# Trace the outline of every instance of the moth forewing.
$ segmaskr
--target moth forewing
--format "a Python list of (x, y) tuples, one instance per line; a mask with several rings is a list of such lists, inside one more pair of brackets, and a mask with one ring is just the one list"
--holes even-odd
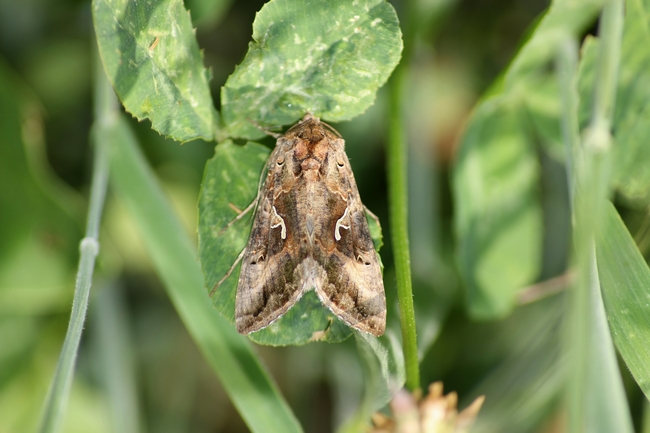
[(344, 141), (334, 129), (309, 114), (279, 138), (267, 164), (268, 172), (260, 192), (250, 237), (243, 257), (237, 291), (235, 317), (238, 332), (246, 334), (259, 330), (269, 325), (286, 313), (308, 291), (314, 289), (322, 303), (344, 322), (353, 328), (379, 336), (384, 333), (386, 309), (382, 275), (355, 181), (344, 148)]

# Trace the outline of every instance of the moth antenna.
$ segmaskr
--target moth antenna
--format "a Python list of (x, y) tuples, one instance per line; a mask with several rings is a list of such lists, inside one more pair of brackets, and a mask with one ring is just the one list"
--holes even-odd
[(241, 219), (249, 212), (254, 208), (256, 212), (256, 207), (259, 201), (261, 193), (263, 182), (268, 169), (270, 158), (266, 161), (258, 182), (257, 194), (254, 200), (242, 211), (222, 229), (219, 231), (218, 236), (222, 234), (231, 226), (235, 223)]
[[(249, 212), (253, 209), (255, 213), (260, 198), (264, 176), (268, 169), (270, 158), (266, 162), (259, 180), (257, 194), (254, 200), (232, 220), (219, 232), (219, 236), (232, 225), (244, 217)], [(211, 297), (220, 285), (230, 276), (237, 264), (241, 261), (246, 250), (246, 248), (244, 248), (239, 255), (236, 260), (226, 274), (217, 283), (210, 292), (209, 296)]]
[(210, 292), (209, 294), (210, 298), (215, 292), (220, 285), (230, 276), (237, 264), (241, 261), (246, 250), (246, 248), (244, 248), (239, 255), (236, 260), (228, 271), (225, 275), (225, 276), (220, 279)]
[(248, 118), (247, 120), (251, 123), (258, 129), (266, 134), (271, 136), (276, 139), (277, 139), (283, 135), (284, 134), (274, 132), (268, 129), (261, 125), (256, 121), (252, 119)]
[(303, 118), (296, 124), (291, 127), (285, 134), (288, 134), (294, 130), (298, 129), (307, 121), (312, 120), (316, 121), (317, 124), (321, 125), (339, 138), (343, 138), (337, 130), (333, 127), (327, 123), (323, 121), (318, 117), (313, 115), (311, 112), (307, 112)]
[(232, 209), (238, 214), (242, 213), (243, 211), (237, 207), (237, 206), (232, 203), (228, 203), (228, 206)]
[(330, 132), (334, 133), (337, 137), (342, 138), (343, 138), (337, 130), (333, 127), (325, 122), (319, 120), (320, 124), (327, 128)]
[(259, 198), (260, 193), (258, 188), (258, 193), (255, 199), (243, 210), (232, 220), (223, 228), (219, 231), (218, 236), (219, 236), (225, 232), (228, 228), (241, 219), (252, 209), (254, 208)]

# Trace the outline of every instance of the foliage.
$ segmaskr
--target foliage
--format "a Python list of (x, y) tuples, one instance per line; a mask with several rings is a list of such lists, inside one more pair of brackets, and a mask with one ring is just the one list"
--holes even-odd
[[(0, 1), (0, 234), (0, 430), (10, 432), (42, 430), (86, 431), (364, 431), (373, 412), (391, 407), (397, 420), (399, 396), (388, 405), (406, 379), (411, 390), (441, 380), (460, 396), (459, 410), (482, 394), (487, 398), (471, 432), (541, 432), (567, 415), (567, 431), (626, 432), (650, 428), (637, 409), (650, 396), (647, 341), (649, 152), (645, 139), (650, 128), (648, 84), (650, 1), (582, 0), (533, 1), (515, 7), (504, 1), (466, 8), (455, 2), (399, 2), (398, 13), (384, 0), (310, 2), (282, 0), (240, 2), (196, 0), (93, 0), (79, 13), (79, 2), (32, 0), (19, 10), (9, 1)], [(272, 142), (262, 129), (282, 130), (309, 111), (332, 123), (342, 133), (364, 203), (379, 216), (385, 230), (368, 217), (376, 247), (381, 248), (388, 305), (387, 334), (379, 339), (351, 331), (309, 294), (276, 323), (247, 337), (235, 333), (233, 322), (238, 265), (210, 299), (212, 288), (228, 272), (247, 240), (252, 213), (229, 223), (254, 200)], [(77, 290), (72, 317), (70, 311), (84, 209), (90, 207), (89, 225), (97, 223), (105, 200), (95, 281), (90, 293)], [(66, 342), (59, 358), (69, 372), (77, 361), (75, 380), (54, 373), (68, 319), (79, 338), (85, 299), (90, 301), (88, 324), (80, 348)], [(87, 184), (108, 165), (112, 193), (107, 198)], [(85, 253), (79, 272), (87, 277), (93, 268)], [(133, 120), (121, 113), (110, 87)], [(93, 99), (95, 111), (91, 121), (88, 100)], [(416, 322), (405, 299), (413, 300)], [(97, 57), (88, 48), (94, 37)], [(98, 163), (89, 167), (91, 150)]]

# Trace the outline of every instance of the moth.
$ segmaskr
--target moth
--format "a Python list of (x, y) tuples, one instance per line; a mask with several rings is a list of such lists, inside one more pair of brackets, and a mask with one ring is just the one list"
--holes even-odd
[(286, 313), (308, 291), (315, 290), (321, 302), (341, 320), (353, 328), (378, 336), (385, 332), (386, 304), (381, 270), (367, 223), (365, 212), (344, 147), (345, 142), (338, 132), (309, 113), (303, 119), (278, 138), (276, 145), (267, 162), (267, 175), (258, 195), (254, 220), (249, 240), (244, 251), (236, 295), (235, 312), (236, 327), (239, 333), (246, 334), (257, 331), (269, 325)]

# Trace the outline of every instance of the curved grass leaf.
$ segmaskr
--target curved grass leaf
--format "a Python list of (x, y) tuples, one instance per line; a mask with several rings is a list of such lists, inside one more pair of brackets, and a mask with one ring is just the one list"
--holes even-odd
[(603, 299), (614, 342), (625, 363), (646, 396), (650, 398), (650, 339), (650, 270), (634, 241), (611, 203), (607, 208), (601, 237), (597, 243), (597, 259)]
[(189, 332), (218, 376), (226, 392), (252, 432), (302, 432), (301, 427), (245, 338), (237, 333), (232, 326), (215, 311), (204, 289), (205, 284), (200, 267), (196, 260), (196, 252), (179, 221), (174, 214), (137, 148), (134, 136), (122, 119), (115, 130), (111, 158), (111, 178), (117, 194), (134, 218), (153, 263), (172, 301)]
[(214, 138), (218, 115), (213, 106), (208, 84), (209, 76), (203, 65), (203, 59), (196, 40), (189, 15), (180, 0), (131, 1), (116, 0), (93, 0), (93, 15), (99, 51), (107, 74), (126, 110), (140, 120), (147, 118), (151, 120), (153, 129), (164, 135), (183, 142), (198, 138), (210, 140)]
[[(551, 102), (559, 99), (558, 86), (548, 67), (557, 50), (558, 44), (568, 35), (576, 35), (594, 20), (603, 1), (555, 1), (530, 35), (505, 73), (494, 85), (476, 109), (466, 129), (454, 169), (454, 192), (457, 215), (456, 232), (458, 236), (461, 271), (468, 287), (468, 306), (470, 313), (477, 318), (490, 318), (506, 315), (514, 305), (517, 290), (538, 278), (541, 266), (543, 222), (539, 192), (540, 172), (535, 141), (550, 145), (559, 141), (559, 104)], [(548, 92), (557, 97), (548, 98)]]
[(327, 120), (337, 121), (350, 119), (364, 112), (374, 101), (376, 91), (387, 79), (399, 60), (402, 47), (401, 35), (396, 14), (392, 6), (384, 0), (360, 0), (353, 2), (342, 0), (307, 2), (287, 0), (272, 0), (258, 12), (253, 25), (253, 38), (246, 57), (229, 78), (222, 89), (221, 98), (224, 119), (231, 137), (260, 138), (263, 134), (251, 123), (251, 119), (266, 126), (278, 126), (293, 123), (308, 111)]
[[(270, 150), (260, 144), (249, 142), (243, 146), (236, 145), (229, 140), (216, 146), (214, 157), (206, 165), (199, 203), (199, 254), (208, 291), (212, 291), (214, 287), (228, 271), (247, 243), (253, 217), (253, 210), (229, 226), (230, 222), (256, 198), (259, 179)], [(269, 345), (297, 345), (315, 341), (337, 342), (348, 338), (352, 332), (349, 327), (337, 319), (333, 313), (321, 304), (314, 291), (310, 291), (282, 317), (266, 328), (250, 334), (250, 338), (257, 343)], [(225, 318), (234, 323), (235, 300), (240, 264), (212, 295), (213, 303)], [(368, 219), (376, 249), (381, 243), (381, 229), (372, 218)]]

